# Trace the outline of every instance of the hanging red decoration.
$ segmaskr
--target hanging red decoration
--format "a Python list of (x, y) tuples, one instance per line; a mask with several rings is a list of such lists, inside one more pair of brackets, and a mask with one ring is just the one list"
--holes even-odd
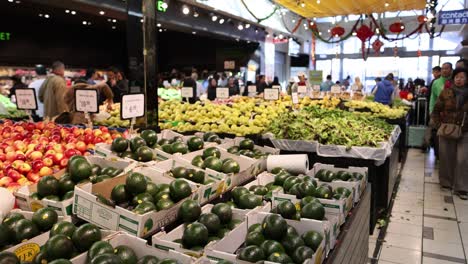
[(392, 24), (391, 24), (389, 28), (390, 32), (398, 34), (400, 34), (403, 30), (404, 32), (405, 26), (403, 23), (400, 22), (396, 22)]
[(376, 55), (379, 55), (380, 54), (380, 50), (381, 48), (384, 44), (383, 42), (378, 39), (376, 40), (372, 43), (372, 47)]
[(345, 34), (345, 29), (343, 27), (337, 26), (331, 29), (331, 35), (334, 37), (340, 37)]
[(418, 22), (421, 24), (426, 22), (427, 21), (427, 17), (423, 15), (421, 15), (417, 17)]
[(364, 42), (368, 39), (372, 37), (374, 34), (374, 33), (371, 29), (371, 28), (366, 25), (362, 25), (359, 29), (356, 30), (357, 36), (362, 42)]

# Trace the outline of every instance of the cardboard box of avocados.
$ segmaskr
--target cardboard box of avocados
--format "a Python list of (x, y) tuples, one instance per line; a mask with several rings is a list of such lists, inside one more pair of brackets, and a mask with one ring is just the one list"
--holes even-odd
[[(263, 153), (270, 155), (278, 155), (280, 154), (280, 150), (275, 148), (272, 148), (267, 146), (261, 147), (263, 146), (254, 145), (254, 150), (257, 150)], [(228, 149), (235, 146), (239, 146), (242, 140), (246, 139), (245, 138), (237, 137), (230, 141), (229, 141), (218, 146), (221, 148), (227, 151), (228, 151)], [(261, 163), (261, 171), (266, 170), (266, 157), (263, 157), (259, 159)], [(249, 158), (248, 156), (240, 155), (241, 156)]]
[[(37, 190), (37, 184), (32, 184), (34, 185), (24, 186), (14, 193), (19, 208), (26, 211), (32, 211), (34, 212), (41, 208), (46, 207), (50, 207), (55, 209), (59, 215), (72, 215), (72, 210), (73, 198), (61, 201), (54, 201), (46, 199), (38, 200), (31, 198), (31, 194), (35, 193)], [(132, 161), (113, 158), (104, 158), (96, 156), (88, 156), (86, 158), (91, 165), (95, 164), (100, 166), (103, 168), (110, 167), (123, 170), (123, 172), (116, 176), (120, 176), (127, 172), (136, 166), (137, 163)], [(61, 170), (53, 175), (55, 178), (60, 179), (65, 172), (65, 170)]]
[(159, 162), (150, 167), (165, 176), (169, 177), (174, 178), (171, 172), (172, 169), (179, 167), (183, 167), (188, 169), (192, 169), (203, 172), (205, 175), (205, 181), (210, 180), (213, 182), (206, 184), (197, 183), (190, 180), (189, 181), (198, 186), (199, 201), (200, 205), (206, 203), (217, 197), (225, 191), (225, 182), (211, 176), (203, 170), (199, 168), (182, 162), (178, 160), (170, 159), (163, 161)]
[[(199, 252), (184, 248), (181, 244), (172, 241), (178, 239), (182, 239), (183, 234), (186, 226), (182, 224), (168, 233), (162, 231), (154, 235), (152, 239), (153, 246), (162, 250), (174, 250), (186, 255), (193, 256), (201, 257), (203, 255), (203, 251)], [(238, 220), (242, 222), (245, 221), (248, 213), (255, 211), (255, 209), (251, 211), (247, 211), (233, 208), (232, 211), (232, 219)], [(208, 204), (202, 207), (202, 213), (210, 213), (214, 205)]]
[[(246, 182), (250, 179), (259, 174), (262, 170), (262, 165), (260, 160), (256, 160), (245, 157), (232, 154), (218, 147), (215, 147), (220, 151), (221, 155), (221, 161), (227, 158), (231, 158), (239, 164), (240, 168), (239, 173), (231, 174), (227, 174), (210, 169), (206, 168), (205, 170), (209, 176), (220, 180), (225, 182), (225, 191), (229, 190)], [(193, 152), (180, 156), (175, 156), (174, 158), (183, 162), (187, 164), (192, 164), (192, 160), (197, 156), (202, 156), (204, 150), (201, 150)]]
[[(164, 259), (169, 259), (176, 260), (180, 264), (189, 264), (194, 263), (196, 259), (173, 250), (161, 250), (150, 246), (146, 244), (146, 240), (133, 236), (123, 232), (118, 232), (118, 233), (109, 238), (104, 240), (109, 242), (114, 248), (118, 246), (124, 245), (129, 247), (133, 250), (136, 255), (138, 259), (140, 259), (145, 256), (152, 256), (157, 257), (160, 261)], [(84, 253), (71, 260), (73, 264), (87, 264), (87, 253)]]
[[(136, 161), (132, 159), (128, 158), (124, 158), (124, 159), (118, 157), (117, 153), (116, 153), (111, 150), (111, 144), (101, 143), (99, 143), (95, 145), (95, 155), (103, 157), (114, 158), (115, 158), (127, 161)], [(158, 149), (151, 149), (154, 157), (152, 161), (144, 162), (137, 162), (140, 164), (150, 164), (156, 162), (154, 161), (159, 161), (168, 159), (170, 157), (166, 156), (169, 155)]]
[(368, 169), (365, 167), (356, 167), (340, 168), (333, 165), (326, 164), (316, 163), (312, 169), (306, 174), (315, 178), (316, 173), (323, 169), (331, 171), (334, 173), (341, 171), (352, 173), (361, 173), (364, 177), (360, 180), (355, 182), (351, 182), (338, 180), (331, 182), (331, 184), (337, 183), (336, 187), (345, 187), (353, 190), (354, 194), (354, 201), (355, 203), (359, 202), (361, 196), (364, 192), (367, 185), (367, 181)]
[[(226, 236), (216, 243), (210, 243), (205, 249), (205, 254), (208, 259), (216, 261), (225, 260), (233, 263), (246, 264), (251, 263), (251, 262), (239, 260), (237, 257), (237, 252), (244, 242), (250, 226), (259, 223), (261, 224), (266, 216), (270, 215), (269, 213), (259, 212), (255, 212), (248, 215), (246, 221), (242, 223)], [(316, 231), (325, 237), (324, 229), (321, 224), (307, 221), (298, 221), (285, 219), (288, 225), (293, 226), (297, 231), (301, 235), (308, 231)], [(303, 264), (318, 264), (322, 263), (326, 256), (324, 238), (312, 257), (303, 262)], [(264, 261), (265, 264), (272, 264), (275, 262)]]
[(163, 227), (177, 219), (178, 211), (181, 204), (185, 199), (191, 199), (198, 200), (198, 190), (196, 185), (187, 181), (192, 189), (192, 194), (187, 198), (181, 200), (168, 209), (159, 211), (152, 211), (141, 215), (128, 210), (119, 206), (112, 207), (100, 202), (96, 194), (98, 194), (106, 199), (110, 199), (112, 189), (119, 184), (125, 184), (127, 176), (131, 173), (140, 173), (148, 177), (156, 184), (162, 183), (169, 184), (175, 179), (159, 175), (154, 169), (146, 167), (138, 167), (130, 172), (122, 176), (110, 179), (104, 182), (98, 183), (93, 185), (89, 183), (81, 186), (75, 186), (75, 194), (73, 204), (73, 213), (82, 219), (105, 229), (116, 231), (123, 231), (139, 237), (147, 237), (153, 234)]

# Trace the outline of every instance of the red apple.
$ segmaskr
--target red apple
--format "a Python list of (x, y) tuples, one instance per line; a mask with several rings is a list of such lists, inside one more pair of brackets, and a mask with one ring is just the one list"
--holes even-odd
[(0, 155), (0, 161), (2, 161), (2, 162), (6, 160), (6, 154), (2, 153)]
[(61, 161), (65, 156), (63, 153), (59, 153), (55, 154), (55, 155), (53, 160), (55, 165), (59, 165)]
[(53, 159), (46, 157), (48, 158), (44, 158), (43, 161), (44, 166), (49, 167), (53, 166), (54, 162)]
[(14, 181), (16, 182), (18, 180), (23, 176), (17, 171), (13, 169), (14, 170), (10, 170), (7, 175), (9, 177)]
[(92, 135), (87, 135), (89, 134), (85, 135), (84, 140), (85, 143), (88, 144), (93, 143), (94, 141), (94, 136)]
[(31, 165), (30, 165), (27, 163), (23, 163), (19, 168), (19, 172), (23, 174), (23, 175), (27, 175), (27, 173), (31, 172), (32, 168)]
[(94, 142), (94, 144), (96, 144), (104, 142), (104, 140), (103, 139), (99, 137), (95, 137)]
[(83, 134), (83, 132), (80, 128), (76, 127), (73, 127), (72, 130), (72, 134), (76, 137), (77, 137)]
[(69, 159), (67, 158), (63, 158), (60, 162), (60, 168), (62, 168), (62, 169), (67, 167)]
[(45, 145), (43, 144), (39, 144), (35, 146), (34, 150), (37, 151), (41, 152), (41, 153), (45, 152), (46, 148), (45, 150)]
[(77, 146), (73, 143), (69, 143), (65, 145), (65, 148), (66, 150), (71, 149), (75, 149), (76, 147)]
[(26, 161), (26, 156), (24, 154), (18, 153), (16, 155), (16, 160), (19, 160)]
[(31, 151), (30, 158), (32, 160), (42, 159), (43, 155), (42, 152), (38, 151), (33, 151), (32, 153)]
[(37, 182), (40, 178), (39, 173), (35, 172), (32, 172), (32, 171), (27, 174), (27, 179), (32, 182)]
[(16, 152), (15, 148), (12, 146), (8, 146), (5, 148), (5, 152), (8, 153), (12, 152)]
[(53, 174), (53, 170), (49, 167), (44, 167), (40, 169), (39, 173), (40, 177), (47, 176), (47, 175), (51, 175)]
[(53, 147), (53, 148), (56, 152), (57, 153), (63, 153), (65, 149), (61, 144), (55, 144)]
[(100, 130), (97, 129), (93, 131), (95, 132), (93, 133), (95, 137), (98, 137), (102, 135), (104, 133)]
[(19, 166), (20, 168), (25, 162), (21, 160), (14, 160), (16, 161), (12, 162), (11, 167), (16, 170), (19, 170)]
[(44, 167), (44, 165), (43, 160), (39, 159), (37, 160), (32, 161), (31, 166), (32, 164), (32, 168), (34, 172), (39, 172), (40, 169)]
[[(80, 150), (78, 151), (82, 152), (86, 151), (86, 146), (85, 142), (82, 141), (78, 141), (75, 145), (77, 150)], [(1, 161), (1, 156), (0, 159)]]
[(75, 155), (79, 154), (77, 150), (75, 149), (67, 149), (65, 152), (65, 156), (66, 158), (70, 158)]
[(6, 159), (11, 162), (14, 162), (12, 161), (16, 160), (16, 157), (18, 155), (14, 152), (7, 152), (6, 155)]
[(47, 150), (44, 154), (44, 156), (51, 155), (55, 155), (57, 152), (56, 151), (51, 149), (52, 150)]
[(23, 132), (24, 130), (24, 128), (20, 126), (15, 126), (14, 131), (19, 132)]
[(1, 178), (0, 179), (0, 187), (6, 187), (11, 183), (14, 181), (9, 177), (3, 177)]
[(45, 126), (43, 122), (38, 122), (34, 125), (36, 125), (36, 129), (42, 130), (46, 127)]
[(87, 128), (84, 130), (84, 134), (87, 135), (92, 135), (93, 134), (93, 130), (91, 128)]
[(88, 144), (87, 147), (87, 149), (95, 149), (95, 145), (93, 144)]
[(61, 137), (62, 136), (58, 135), (54, 134), (56, 135), (52, 135), (50, 138), (52, 142), (57, 142), (57, 143), (61, 142)]
[(108, 127), (102, 126), (99, 128), (103, 133), (105, 133), (109, 132), (109, 131)]

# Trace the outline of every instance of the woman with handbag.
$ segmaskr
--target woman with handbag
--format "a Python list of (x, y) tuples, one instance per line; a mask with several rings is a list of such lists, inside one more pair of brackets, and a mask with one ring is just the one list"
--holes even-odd
[(439, 156), (440, 160), (439, 177), (440, 185), (444, 188), (453, 189), (461, 199), (468, 200), (468, 175), (465, 174), (468, 170), (468, 122), (467, 118), (468, 106), (468, 69), (460, 68), (453, 71), (453, 86), (449, 89), (444, 89), (438, 98), (431, 116), (432, 120), (431, 124), (437, 128), (437, 134), (439, 137)]

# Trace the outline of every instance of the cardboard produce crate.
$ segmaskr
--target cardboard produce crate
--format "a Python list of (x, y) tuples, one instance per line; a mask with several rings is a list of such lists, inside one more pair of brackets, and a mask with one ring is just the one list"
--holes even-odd
[[(13, 194), (16, 198), (17, 202), (19, 208), (26, 211), (32, 211), (34, 212), (41, 208), (46, 207), (50, 207), (56, 210), (59, 215), (72, 215), (72, 210), (73, 198), (68, 199), (63, 201), (54, 201), (46, 199), (39, 200), (33, 199), (29, 196), (37, 191), (37, 184), (32, 184), (34, 185), (24, 186), (19, 189)], [(88, 156), (86, 158), (90, 164), (94, 164), (98, 165), (102, 167), (113, 167), (117, 169), (122, 169), (123, 173), (117, 176), (120, 176), (124, 174), (135, 167), (137, 163), (133, 161), (118, 159), (110, 157), (111, 158), (104, 158), (96, 156)], [(59, 180), (66, 170), (62, 170), (52, 175)]]
[[(260, 150), (262, 153), (266, 153), (272, 155), (278, 155), (280, 154), (280, 150), (275, 148), (272, 148), (267, 146), (261, 147), (263, 146), (254, 145), (254, 149)], [(230, 147), (237, 146), (239, 146), (239, 143), (245, 138), (241, 138), (237, 137), (232, 140), (227, 142), (220, 145), (218, 147), (227, 151)], [(266, 170), (266, 158), (262, 158), (260, 159), (261, 165), (261, 171)], [(246, 156), (240, 155), (238, 155), (248, 158), (250, 158)]]
[[(319, 170), (324, 169), (337, 173), (339, 171), (344, 171), (352, 173), (355, 172), (360, 173), (364, 175), (363, 179), (358, 182), (332, 181), (334, 182), (328, 183), (333, 187), (343, 187), (347, 188), (351, 190), (352, 188), (354, 195), (354, 201), (355, 203), (359, 202), (360, 198), (364, 192), (367, 185), (368, 169), (367, 167), (349, 167), (345, 169), (337, 167), (333, 165), (326, 164), (316, 163), (312, 169), (306, 174), (315, 178), (315, 176)], [(319, 183), (325, 183), (324, 181)], [(320, 181), (317, 179), (318, 183)]]
[[(249, 225), (250, 226), (257, 223), (262, 223), (264, 218), (270, 213), (259, 212), (255, 212), (247, 216), (247, 221), (242, 223), (221, 240), (216, 243), (210, 243), (205, 249), (205, 254), (208, 259), (216, 261), (225, 260), (229, 261), (233, 263), (246, 264), (251, 262), (244, 261), (237, 259), (236, 252), (242, 245), (248, 232)], [(301, 235), (308, 231), (313, 230), (319, 232), (325, 238), (325, 231), (321, 223), (316, 223), (309, 221), (297, 221), (285, 219), (287, 223), (295, 228), (298, 232)], [(311, 259), (306, 260), (303, 264), (318, 264), (322, 263), (326, 256), (325, 247), (325, 241), (322, 240), (321, 244)], [(265, 260), (265, 264), (274, 263)]]
[[(123, 232), (119, 232), (105, 240), (109, 242), (114, 248), (118, 246), (124, 245), (130, 247), (135, 253), (138, 259), (148, 255), (154, 256), (161, 260), (168, 258), (176, 260), (180, 264), (189, 264), (194, 263), (197, 259), (172, 250), (160, 250), (156, 248), (150, 246), (146, 244), (146, 240), (132, 236)], [(84, 253), (72, 259), (72, 263), (77, 264), (87, 264), (87, 253)]]
[[(186, 180), (193, 185), (197, 185), (197, 192), (198, 202), (201, 204), (207, 203), (209, 201), (219, 196), (224, 190), (224, 182), (218, 179), (210, 177), (205, 171), (205, 177), (209, 177), (216, 182), (205, 185)], [(170, 172), (172, 168), (178, 167), (182, 167), (194, 169), (198, 171), (203, 170), (194, 166), (172, 159), (170, 159), (163, 161), (159, 162), (145, 168), (144, 170), (148, 173), (153, 173), (156, 175), (167, 177), (172, 179)]]
[[(203, 252), (199, 252), (186, 249), (180, 244), (172, 241), (177, 239), (181, 239), (186, 226), (183, 224), (168, 233), (162, 231), (156, 234), (152, 238), (152, 242), (153, 246), (162, 250), (174, 250), (186, 255), (202, 257)], [(247, 216), (246, 215), (250, 212), (243, 210), (233, 208), (232, 211), (232, 218), (238, 220), (245, 221)], [(202, 207), (202, 213), (210, 213), (214, 205), (208, 204)], [(256, 211), (254, 210), (250, 211), (251, 212)]]
[[(153, 234), (163, 227), (177, 219), (178, 211), (181, 204), (185, 199), (181, 200), (169, 209), (160, 211), (154, 211), (141, 215), (135, 213), (119, 206), (111, 207), (99, 202), (95, 194), (99, 194), (108, 199), (110, 198), (111, 191), (116, 185), (125, 183), (128, 174), (111, 179), (105, 182), (98, 183), (94, 185), (88, 184), (75, 187), (75, 193), (73, 205), (73, 213), (84, 220), (97, 225), (105, 229), (116, 231), (123, 231), (139, 237), (147, 237)], [(149, 177), (156, 184), (163, 183), (170, 184), (174, 179), (158, 175), (152, 168), (140, 167), (133, 170), (132, 172), (137, 172)], [(197, 185), (189, 183), (192, 189), (192, 195), (186, 199), (198, 200)]]
[[(112, 152), (110, 144), (103, 143), (99, 143), (95, 145), (95, 154), (99, 156), (104, 157), (119, 158), (116, 153)], [(152, 149), (155, 160), (146, 162), (139, 162), (138, 163), (143, 165), (147, 164), (151, 164), (157, 161), (165, 160), (169, 158), (167, 153), (164, 152), (158, 149)], [(126, 158), (121, 160), (131, 161), (138, 162), (134, 160), (133, 159)]]
[[(236, 186), (238, 186), (253, 178), (254, 176), (259, 174), (262, 170), (262, 166), (260, 161), (248, 158), (241, 156), (234, 155), (218, 147), (221, 153), (221, 160), (228, 158), (231, 158), (235, 161), (239, 163), (240, 167), (240, 172), (236, 174), (227, 174), (209, 169), (205, 169), (207, 173), (211, 177), (218, 179), (225, 182), (224, 190), (229, 190)], [(180, 156), (176, 156), (175, 158), (187, 164), (191, 164), (193, 158), (199, 155), (203, 155), (203, 150), (198, 150), (200, 151), (193, 152)]]

